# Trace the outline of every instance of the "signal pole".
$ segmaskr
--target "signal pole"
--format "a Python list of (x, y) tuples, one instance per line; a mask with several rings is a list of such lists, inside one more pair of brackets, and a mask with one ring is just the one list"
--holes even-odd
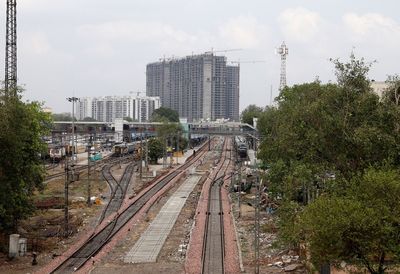
[(5, 61), (5, 93), (6, 97), (13, 96), (17, 96), (17, 33), (17, 29), (16, 4), (16, 0), (7, 0), (6, 31), (6, 38)]

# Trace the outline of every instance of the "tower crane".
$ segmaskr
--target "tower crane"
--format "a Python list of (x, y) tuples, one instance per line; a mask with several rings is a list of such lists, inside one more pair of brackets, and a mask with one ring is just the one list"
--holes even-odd
[(244, 50), (240, 48), (236, 49), (231, 49), (219, 50), (215, 50), (212, 48), (211, 47), (211, 51), (207, 51), (204, 53), (209, 54), (211, 54), (219, 52), (228, 52), (237, 51), (241, 51)]
[(230, 61), (230, 63), (237, 64), (239, 65), (245, 63), (267, 63), (267, 61), (265, 60), (253, 60), (247, 61), (249, 60), (243, 61), (237, 60), (239, 61)]

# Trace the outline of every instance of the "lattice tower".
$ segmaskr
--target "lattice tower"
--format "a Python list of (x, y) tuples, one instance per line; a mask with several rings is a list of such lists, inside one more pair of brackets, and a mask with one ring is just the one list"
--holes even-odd
[(285, 42), (283, 42), (280, 48), (277, 49), (277, 53), (281, 56), (281, 66), (280, 81), (280, 85), (279, 89), (282, 90), (286, 85), (287, 84), (286, 79), (286, 56), (288, 55), (289, 51), (286, 45), (285, 46)]
[(6, 28), (6, 41), (5, 64), (5, 91), (7, 96), (16, 96), (17, 78), (17, 30), (16, 7), (16, 0), (7, 0), (7, 11), (6, 19), (7, 17)]

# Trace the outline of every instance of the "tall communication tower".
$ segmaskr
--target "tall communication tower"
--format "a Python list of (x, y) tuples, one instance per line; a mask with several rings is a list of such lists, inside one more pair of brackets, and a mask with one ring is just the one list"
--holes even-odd
[(6, 40), (5, 63), (5, 90), (6, 96), (16, 96), (17, 78), (17, 30), (16, 7), (16, 0), (7, 0), (6, 31)]
[(280, 79), (280, 83), (279, 90), (282, 90), (286, 85), (286, 56), (288, 55), (289, 51), (286, 45), (285, 46), (285, 42), (283, 42), (281, 46), (277, 49), (277, 54), (281, 55), (281, 68)]

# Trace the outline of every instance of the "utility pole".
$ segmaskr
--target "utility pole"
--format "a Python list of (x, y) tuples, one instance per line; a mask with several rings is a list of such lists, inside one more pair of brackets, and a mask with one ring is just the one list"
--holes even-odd
[(16, 5), (16, 0), (7, 0), (6, 29), (6, 38), (5, 61), (5, 93), (6, 97), (15, 96), (17, 95), (17, 28)]
[(240, 219), (241, 215), (241, 186), (242, 176), (241, 172), (242, 166), (242, 161), (240, 161), (239, 166), (239, 176), (238, 193), (238, 216)]
[(169, 142), (171, 145), (170, 161), (170, 165), (168, 166), (172, 167), (172, 163), (173, 159), (172, 149), (173, 141), (172, 136), (169, 137)]
[(75, 102), (79, 101), (79, 98), (75, 97), (69, 97), (68, 96), (67, 101), (72, 102), (72, 163), (76, 162), (75, 161), (75, 127), (74, 123), (75, 115)]
[(91, 197), (90, 199), (91, 194), (91, 190), (90, 173), (90, 156), (91, 148), (92, 146), (88, 144), (87, 148), (88, 156), (88, 160), (87, 158), (88, 164), (88, 169), (87, 186), (87, 191), (88, 195), (87, 200), (87, 204), (90, 208), (91, 204)]
[(140, 179), (142, 179), (142, 170), (143, 154), (143, 131), (141, 128), (140, 141), (140, 162), (139, 166), (140, 174)]
[(163, 163), (163, 167), (164, 169), (167, 165), (167, 152), (168, 140), (166, 136), (165, 141), (164, 152)]
[(69, 221), (68, 202), (68, 191), (69, 191), (68, 187), (70, 179), (70, 169), (69, 165), (68, 158), (66, 158), (65, 163), (65, 177), (64, 192), (65, 196), (64, 213), (64, 237), (66, 238), (68, 237), (69, 225)]
[(118, 159), (119, 157), (119, 169), (123, 168), (122, 167), (122, 145), (124, 144), (121, 144), (119, 156)]
[(255, 249), (255, 274), (259, 274), (259, 265), (260, 267), (259, 258), (259, 248), (260, 242), (259, 244), (260, 232), (260, 188), (262, 183), (262, 179), (259, 183), (259, 178), (257, 174), (256, 179), (256, 187), (255, 208), (255, 236), (255, 245), (254, 243)]
[(148, 164), (148, 140), (147, 131), (147, 127), (145, 127), (145, 166), (146, 168), (145, 169), (147, 173), (149, 171)]
[(179, 133), (178, 131), (176, 138), (176, 163), (178, 166), (178, 160), (179, 146)]

